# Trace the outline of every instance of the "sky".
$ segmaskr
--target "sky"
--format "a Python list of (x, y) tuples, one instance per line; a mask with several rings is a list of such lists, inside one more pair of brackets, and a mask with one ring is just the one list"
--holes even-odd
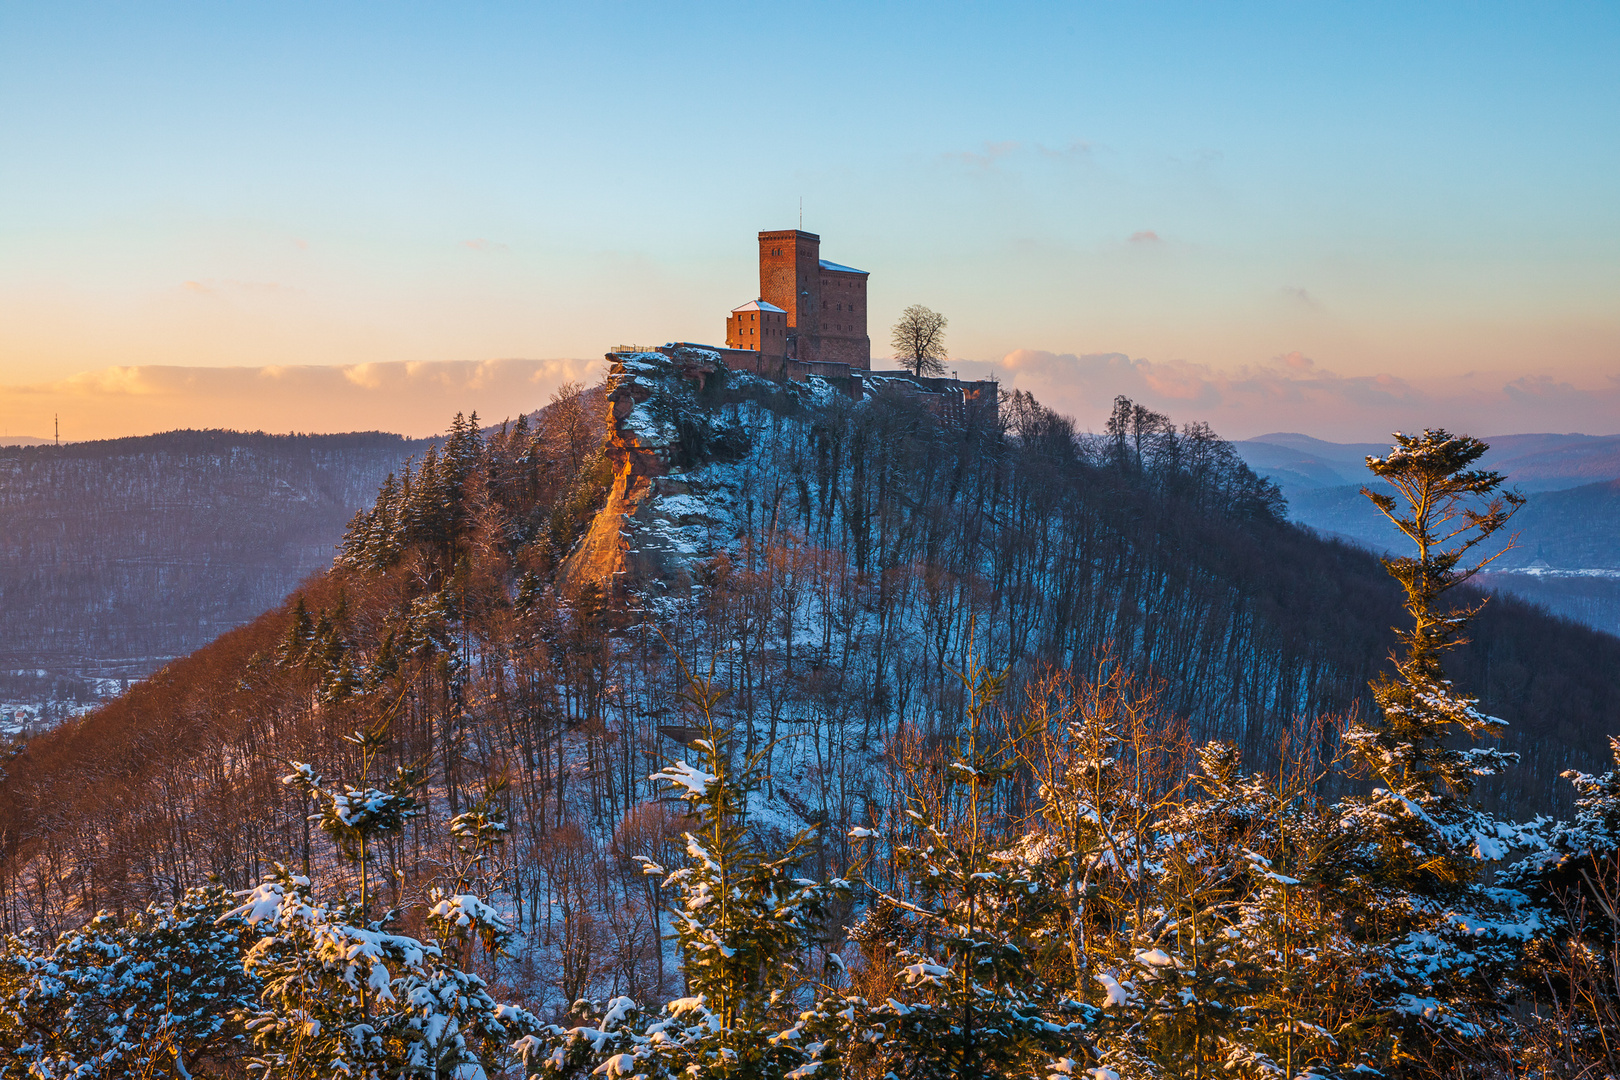
[(86, 439), (188, 427), (439, 432), (457, 410), (495, 420), (540, 406), (563, 379), (596, 379), (613, 344), (723, 339), (725, 312), (758, 294), (754, 232), (797, 225), (822, 234), (824, 256), (869, 271), (874, 356), (888, 356), (887, 328), (909, 303), (946, 313), (953, 369), (1025, 389), (1094, 429), (1120, 392), (1235, 438), (1282, 430), (1358, 442), (1398, 429), (1620, 433), (1620, 4), (643, 4), (37, 4), (0, 0), (0, 434)]

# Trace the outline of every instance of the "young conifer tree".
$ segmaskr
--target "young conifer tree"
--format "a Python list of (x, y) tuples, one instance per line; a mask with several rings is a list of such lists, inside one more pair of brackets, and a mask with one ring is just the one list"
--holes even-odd
[(1442, 669), (1445, 654), (1464, 642), (1466, 626), (1484, 603), (1448, 605), (1445, 596), (1497, 556), (1471, 557), (1475, 548), (1497, 534), (1524, 500), (1502, 489), (1503, 474), (1472, 467), (1489, 447), (1477, 439), (1437, 429), (1413, 436), (1399, 434), (1388, 457), (1368, 457), (1368, 468), (1395, 488), (1393, 495), (1364, 489), (1364, 494), (1418, 548), (1415, 556), (1385, 557), (1384, 566), (1402, 587), (1412, 626), (1398, 633), (1403, 652), (1393, 657), (1396, 673), (1372, 684), (1379, 715), (1370, 722), (1355, 724), (1344, 735), (1347, 750), (1375, 785), (1370, 793), (1345, 798), (1338, 809), (1351, 841), (1346, 869), (1359, 900), (1361, 933), (1376, 954), (1387, 991), (1387, 1063), (1399, 1066), (1421, 1047), (1478, 1036), (1479, 1010), (1494, 1007), (1493, 977), (1499, 977), (1517, 939), (1530, 929), (1522, 894), (1483, 888), (1480, 871), (1524, 840), (1523, 830), (1480, 809), (1471, 798), (1477, 781), (1517, 761), (1495, 747), (1464, 747), (1460, 740), (1498, 735), (1505, 723), (1478, 710), (1479, 700), (1458, 693)]
[[(1238, 747), (1218, 740), (1199, 747), (1189, 795), (1162, 820), (1154, 856), (1154, 912), (1135, 932), (1146, 941), (1136, 951), (1131, 996), (1141, 1002), (1140, 1021), (1123, 1027), (1128, 1039), (1142, 1042), (1142, 1054), (1174, 1076), (1334, 1076), (1346, 1055), (1347, 1044), (1333, 1034), (1359, 1003), (1353, 988), (1357, 969), (1342, 963), (1343, 946), (1338, 936), (1330, 897), (1318, 887), (1333, 850), (1305, 793), (1310, 779), (1284, 769), (1243, 775)], [(1148, 944), (1168, 956), (1150, 968)]]
[[(339, 855), (358, 866), (360, 897), (322, 898), (313, 881), (278, 864), (274, 875), (242, 895), (242, 903), (227, 916), (245, 922), (260, 936), (242, 958), (243, 969), (263, 986), (258, 1004), (240, 1011), (257, 1051), (248, 1061), (249, 1072), (266, 1077), (344, 1076), (356, 1080), (379, 1080), (403, 1076), (472, 1078), (490, 1074), (487, 1067), (505, 1063), (511, 1039), (540, 1025), (528, 1012), (495, 1002), (481, 978), (457, 966), (475, 938), (495, 951), (512, 933), (497, 911), (477, 895), (461, 891), (475, 862), (468, 862), (454, 888), (436, 891), (425, 920), (440, 939), (424, 941), (392, 930), (397, 911), (373, 920), (369, 914), (370, 854), (380, 840), (423, 812), (414, 794), (419, 782), (408, 770), (400, 770), (389, 788), (327, 787), (308, 765), (296, 763), (285, 782), (306, 792), (320, 807), (312, 818), (333, 841)], [(473, 812), (449, 823), (463, 853), (476, 861), (501, 839), (505, 828), (483, 803)], [(368, 731), (348, 738), (363, 750), (366, 769), (383, 745), (382, 734)]]
[[(852, 992), (827, 996), (803, 1021), (823, 1071), (808, 1075), (892, 1076), (900, 1080), (931, 1080), (957, 1077), (1059, 1075), (1096, 1055), (1084, 1048), (1099, 1011), (1064, 991), (1072, 973), (1066, 936), (1049, 929), (1066, 922), (1068, 864), (1047, 850), (1021, 850), (1025, 831), (1009, 816), (1006, 795), (1019, 763), (1006, 729), (994, 721), (1008, 675), (974, 663), (960, 676), (967, 698), (962, 735), (945, 766), (945, 796), (938, 800), (914, 791), (900, 814), (910, 842), (895, 841), (894, 854), (904, 887), (875, 893), (866, 918), (854, 935), (863, 948), (864, 977), (871, 985), (887, 987), (882, 1002)], [(855, 838), (872, 841), (871, 830), (860, 829)]]
[(1539, 903), (1548, 927), (1528, 948), (1518, 982), (1535, 1004), (1524, 1013), (1516, 1039), (1501, 1041), (1515, 1063), (1526, 1075), (1569, 1076), (1620, 1076), (1620, 738), (1609, 738), (1613, 768), (1596, 776), (1573, 769), (1562, 774), (1576, 789), (1574, 821), (1559, 822), (1549, 830), (1544, 847), (1528, 855), (1505, 876), (1505, 882), (1523, 888)]
[(204, 1061), (229, 1059), (244, 1036), (235, 1013), (250, 1003), (259, 987), (240, 963), (246, 924), (224, 914), (232, 905), (232, 895), (219, 885), (188, 891), (181, 900), (121, 919), (104, 912), (83, 926), (62, 934), (52, 946), (42, 947), (38, 934), (9, 937), (0, 947), (0, 1077), (186, 1077)]
[(740, 762), (735, 761), (729, 734), (716, 710), (724, 695), (710, 680), (686, 673), (689, 689), (682, 697), (695, 713), (702, 736), (691, 743), (700, 763), (678, 760), (655, 774), (685, 806), (697, 825), (685, 834), (688, 865), (671, 871), (641, 857), (645, 873), (660, 876), (672, 900), (674, 935), (680, 946), (686, 995), (666, 1003), (661, 1014), (648, 1018), (629, 998), (575, 1004), (575, 1014), (584, 1022), (570, 1029), (551, 1027), (522, 1044), (526, 1066), (540, 1077), (733, 1077), (754, 1080), (807, 1079), (810, 1054), (796, 1024), (809, 975), (806, 964), (825, 922), (829, 903), (848, 889), (846, 882), (816, 883), (793, 874), (810, 841), (810, 831), (800, 832), (780, 854), (766, 854), (750, 818), (749, 799), (759, 791), (769, 747)]

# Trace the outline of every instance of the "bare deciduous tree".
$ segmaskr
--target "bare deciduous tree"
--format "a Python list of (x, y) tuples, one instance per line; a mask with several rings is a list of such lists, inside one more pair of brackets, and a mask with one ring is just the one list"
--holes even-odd
[(947, 355), (944, 343), (944, 331), (947, 324), (946, 317), (922, 305), (910, 305), (892, 329), (891, 342), (903, 364), (918, 376), (943, 376)]
[(589, 449), (591, 431), (583, 387), (579, 382), (570, 380), (563, 382), (551, 396), (548, 417), (555, 438), (570, 462), (572, 475), (577, 475), (581, 464)]

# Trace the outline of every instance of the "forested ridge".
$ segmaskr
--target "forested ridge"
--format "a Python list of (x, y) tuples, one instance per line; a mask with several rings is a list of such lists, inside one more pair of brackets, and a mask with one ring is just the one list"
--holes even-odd
[[(1415, 601), (1372, 558), (1285, 524), (1278, 496), (1211, 431), (1120, 401), (1104, 435), (1088, 437), (1023, 393), (948, 425), (903, 392), (856, 401), (723, 372), (696, 386), (643, 357), (640, 396), (602, 395), (567, 387), (539, 416), (487, 433), (465, 418), (351, 522), (335, 564), (273, 611), (161, 671), (114, 703), (10, 750), (0, 796), (0, 918), (14, 935), (1, 974), (0, 1043), (40, 1075), (233, 1072), (254, 1062), (269, 1075), (454, 1075), (470, 1062), (535, 1075), (935, 1076), (1510, 1075), (1532, 1058), (1543, 1075), (1594, 1075), (1617, 1028), (1603, 958), (1616, 944), (1581, 885), (1612, 876), (1620, 780), (1555, 778), (1566, 767), (1599, 772), (1620, 705), (1620, 642), (1500, 599), (1392, 665)], [(653, 447), (666, 468), (627, 533), (692, 585), (615, 578), (559, 589), (559, 571), (636, 454)], [(134, 972), (160, 947), (211, 972), (206, 1008)], [(72, 1001), (83, 1029), (49, 1031), (50, 1004)], [(1513, 824), (1538, 810), (1577, 810), (1574, 826)], [(1493, 738), (1479, 751), (1456, 741), (1469, 730)]]
[(139, 678), (279, 603), (293, 584), (330, 562), (330, 545), (356, 507), (366, 504), (385, 475), (428, 444), (378, 432), (318, 436), (274, 435), (213, 430), (43, 446), (0, 448), (0, 700), (34, 703), (94, 699), (94, 678)]

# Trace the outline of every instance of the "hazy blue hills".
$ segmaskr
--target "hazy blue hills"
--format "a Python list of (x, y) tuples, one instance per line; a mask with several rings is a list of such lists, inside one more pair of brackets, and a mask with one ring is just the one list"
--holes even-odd
[(146, 437), (0, 448), (0, 731), (15, 724), (16, 713), (69, 709), (200, 646), (278, 603), (303, 577), (330, 564), (335, 544), (355, 511), (370, 504), (382, 479), (429, 443), (377, 432), (316, 436), (211, 431), (179, 431)]
[[(1488, 437), (1491, 447), (1482, 464), (1507, 474), (1510, 484), (1529, 497), (1512, 522), (1518, 543), (1493, 565), (1488, 584), (1605, 631), (1620, 635), (1620, 437), (1571, 434), (1525, 434)], [(1276, 433), (1233, 444), (1250, 467), (1276, 481), (1287, 495), (1289, 519), (1378, 552), (1407, 550), (1399, 531), (1371, 509), (1359, 490), (1372, 479), (1365, 467), (1365, 456), (1386, 453), (1388, 444), (1328, 442), (1297, 433)]]
[[(1592, 436), (1577, 434), (1522, 434), (1485, 437), (1492, 448), (1482, 461), (1483, 466), (1506, 473), (1513, 485), (1526, 492), (1558, 490), (1620, 478), (1620, 435)], [(1296, 491), (1364, 484), (1366, 455), (1380, 455), (1388, 451), (1389, 443), (1333, 443), (1297, 433), (1272, 433), (1233, 444), (1250, 467), (1276, 480), (1292, 500)]]
[[(1530, 494), (1524, 507), (1514, 517), (1511, 529), (1519, 535), (1518, 546), (1504, 554), (1496, 565), (1500, 570), (1533, 568), (1565, 571), (1607, 569), (1620, 570), (1620, 480), (1610, 480), (1565, 490)], [(1321, 488), (1292, 495), (1289, 501), (1290, 518), (1379, 551), (1404, 550), (1405, 542), (1393, 525), (1377, 514), (1369, 514), (1370, 507), (1358, 484)]]

